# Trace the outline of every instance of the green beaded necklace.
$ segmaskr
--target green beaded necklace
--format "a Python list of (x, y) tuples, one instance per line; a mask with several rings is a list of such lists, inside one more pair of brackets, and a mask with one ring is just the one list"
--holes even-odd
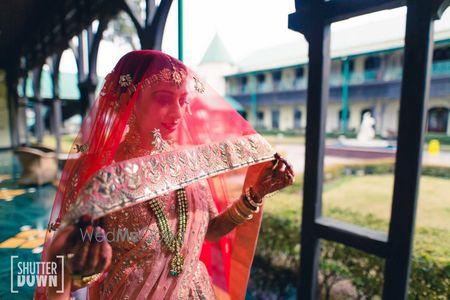
[(168, 225), (168, 221), (160, 204), (155, 198), (150, 200), (149, 203), (150, 207), (155, 215), (157, 220), (157, 225), (160, 231), (164, 243), (171, 253), (175, 254), (170, 264), (171, 268), (169, 274), (172, 276), (176, 276), (180, 275), (183, 269), (184, 259), (180, 252), (182, 247), (188, 218), (187, 201), (186, 192), (184, 188), (176, 190), (176, 195), (178, 207), (179, 221), (178, 226), (178, 230), (175, 237), (171, 232)]

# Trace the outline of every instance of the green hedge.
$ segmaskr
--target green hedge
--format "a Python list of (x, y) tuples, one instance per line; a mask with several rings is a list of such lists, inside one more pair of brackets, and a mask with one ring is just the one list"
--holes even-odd
[[(289, 130), (270, 129), (258, 128), (257, 130), (260, 134), (267, 135), (277, 135), (279, 132), (286, 136), (304, 136), (304, 129), (287, 129)], [(441, 145), (450, 145), (450, 136), (445, 134), (435, 133), (425, 133), (425, 142), (427, 143), (431, 140), (435, 139), (439, 140)], [(346, 138), (356, 138), (358, 133), (354, 130), (349, 130), (344, 134), (338, 131), (328, 132), (326, 134), (326, 138), (336, 139), (343, 134)], [(377, 134), (376, 137), (379, 139), (383, 139), (382, 135)]]
[[(263, 219), (263, 225), (260, 232), (251, 278), (253, 289), (258, 290), (269, 290), (276, 294), (279, 299), (286, 299), (292, 293), (292, 289), (297, 286), (299, 277), (300, 237), (299, 231), (300, 225), (300, 218), (286, 218), (265, 213)], [(319, 292), (327, 299), (326, 294), (336, 282), (349, 278), (357, 289), (359, 299), (369, 299), (381, 297), (383, 281), (384, 260), (380, 258), (338, 243), (323, 241), (321, 245), (321, 258), (320, 269), (323, 277)], [(422, 249), (415, 249), (412, 261), (409, 291), (409, 299), (445, 299), (450, 293), (450, 259), (435, 256)], [(349, 218), (355, 218), (353, 223), (360, 224), (363, 219), (372, 227), (386, 227), (385, 221), (369, 216), (362, 216), (335, 209), (328, 214), (335, 217), (345, 214)]]
[(431, 133), (429, 133), (425, 135), (425, 141), (427, 144), (430, 140), (435, 139), (439, 140), (440, 143), (444, 145), (450, 145), (450, 136), (445, 134)]
[[(325, 180), (331, 180), (342, 177), (344, 175), (363, 175), (367, 174), (371, 175), (378, 174), (390, 174), (394, 172), (395, 166), (392, 161), (385, 160), (381, 160), (368, 163), (360, 164), (356, 164), (336, 165), (326, 168), (325, 173)], [(437, 177), (444, 178), (450, 178), (450, 167), (444, 166), (438, 166), (424, 165), (422, 167), (421, 174), (427, 176)]]

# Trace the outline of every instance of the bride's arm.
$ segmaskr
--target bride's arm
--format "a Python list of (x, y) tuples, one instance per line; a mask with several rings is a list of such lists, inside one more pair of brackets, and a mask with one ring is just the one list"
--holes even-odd
[[(206, 237), (207, 241), (215, 242), (228, 233), (241, 223), (238, 221), (239, 215), (236, 215), (236, 211), (237, 207), (235, 205), (238, 203), (234, 203), (234, 205), (232, 205), (210, 220), (208, 226)], [(237, 201), (242, 201), (241, 205), (246, 205), (248, 210), (242, 213), (244, 217), (253, 211), (255, 209), (249, 207), (244, 198), (246, 196), (242, 195)], [(242, 223), (244, 220), (242, 217)], [(242, 208), (245, 210), (245, 207)]]
[[(219, 214), (210, 220), (206, 235), (206, 239), (214, 242), (218, 240), (224, 235), (231, 231), (238, 225), (250, 219), (250, 215), (258, 212), (264, 196), (268, 194), (292, 184), (294, 181), (294, 172), (292, 166), (283, 158), (277, 153), (275, 156), (276, 160), (257, 165), (251, 166), (248, 171), (244, 186), (245, 196), (244, 194), (229, 207)], [(246, 188), (253, 185), (252, 193)]]

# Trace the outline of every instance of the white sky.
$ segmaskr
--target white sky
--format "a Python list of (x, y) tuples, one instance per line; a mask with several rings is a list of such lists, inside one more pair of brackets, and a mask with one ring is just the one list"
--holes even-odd
[[(288, 14), (295, 11), (294, 0), (229, 0), (225, 1), (215, 0), (184, 0), (184, 60), (187, 65), (196, 66), (202, 58), (216, 32), (218, 32), (233, 60), (239, 61), (256, 50), (288, 42), (293, 42), (303, 39), (302, 35), (287, 28)], [(119, 46), (103, 40), (100, 45), (97, 71), (100, 76), (107, 74), (114, 66), (121, 56), (131, 50), (131, 47)], [(384, 18), (405, 17), (406, 8), (399, 8), (354, 18), (341, 22), (332, 25), (332, 30), (339, 30), (365, 23), (371, 23), (382, 22)], [(177, 33), (177, 1), (175, 0), (172, 5), (166, 25), (163, 41), (162, 51), (176, 57), (178, 56)], [(67, 50), (61, 61), (61, 71), (75, 73), (77, 68), (71, 53)], [(444, 16), (440, 22), (449, 22), (450, 18)], [(445, 15), (449, 16), (448, 10)]]

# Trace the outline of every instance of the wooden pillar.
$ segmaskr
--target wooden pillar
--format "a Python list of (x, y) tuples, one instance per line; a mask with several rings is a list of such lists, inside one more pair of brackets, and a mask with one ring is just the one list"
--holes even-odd
[(17, 125), (18, 115), (17, 116), (18, 108), (18, 102), (17, 85), (18, 79), (17, 72), (17, 68), (13, 67), (6, 68), (5, 78), (7, 91), (6, 98), (7, 96), (6, 103), (9, 114), (6, 116), (9, 117), (8, 124), (9, 122), (9, 129), (10, 138), (9, 143), (4, 144), (8, 148), (13, 148), (19, 145), (19, 133)]
[(429, 95), (433, 44), (433, 18), (434, 14), (432, 1), (408, 0), (407, 5), (407, 13), (404, 58), (403, 76), (401, 88), (399, 127), (396, 157), (394, 188), (388, 243), (388, 253), (385, 264), (385, 281), (383, 293), (383, 299), (406, 299), (410, 269), (413, 244), (414, 230), (421, 166), (421, 158), (423, 149), (426, 107)]
[(95, 100), (95, 92), (98, 81), (96, 69), (97, 65), (97, 58), (99, 46), (103, 33), (106, 28), (108, 22), (106, 18), (99, 19), (99, 24), (95, 33), (92, 30), (92, 25), (78, 35), (78, 47), (70, 46), (73, 52), (77, 63), (79, 88), (80, 92), (80, 112), (83, 119), (92, 106)]
[[(309, 65), (307, 99), (307, 119), (305, 153), (305, 164), (302, 219), (302, 232), (307, 233), (301, 235), (301, 245), (311, 245), (302, 249), (301, 256), (299, 295), (302, 299), (317, 299), (318, 285), (318, 272), (320, 253), (320, 244), (319, 237), (314, 232), (315, 221), (322, 215), (322, 192), (324, 151), (326, 116), (329, 94), (330, 50), (330, 25), (321, 17), (320, 13), (316, 13), (314, 18), (308, 19), (311, 26), (305, 35), (309, 43)], [(309, 7), (313, 11), (320, 12), (320, 3), (312, 1)]]
[(28, 128), (26, 111), (28, 102), (27, 92), (26, 94), (27, 88), (28, 72), (25, 72), (24, 74), (22, 87), (23, 97), (21, 101), (19, 103), (21, 109), (20, 114), (21, 112), (21, 118), (23, 118), (22, 123), (25, 129), (24, 133), (25, 135), (25, 145), (29, 146), (30, 140), (30, 134)]
[(17, 102), (17, 118), (15, 126), (17, 126), (18, 136), (18, 145), (28, 145), (28, 133), (26, 113), (26, 105), (27, 101), (26, 96), (26, 81), (27, 77), (23, 76), (23, 77), (19, 78), (20, 87), (21, 89), (22, 97), (18, 97)]
[(51, 67), (52, 89), (53, 96), (52, 109), (52, 121), (54, 129), (53, 132), (55, 136), (56, 140), (56, 152), (58, 156), (61, 152), (61, 135), (62, 115), (60, 95), (59, 86), (59, 67), (62, 53), (54, 54), (51, 58)]
[[(366, 252), (385, 259), (383, 299), (407, 299), (408, 285), (420, 173), (421, 156), (423, 149), (426, 103), (429, 93), (433, 39), (433, 20), (439, 18), (450, 3), (448, 0), (378, 0), (356, 1), (351, 0), (321, 1), (305, 0), (296, 2), (296, 12), (289, 15), (289, 28), (304, 34), (309, 44), (309, 63), (307, 101), (307, 123), (301, 241), (300, 280), (298, 298), (308, 300), (317, 299), (317, 277), (320, 251), (319, 239), (334, 241)], [(324, 133), (328, 95), (330, 24), (348, 18), (378, 11), (402, 6), (406, 3), (408, 9), (405, 40), (405, 56), (401, 88), (399, 130), (397, 146), (394, 187), (389, 234), (372, 230), (321, 216), (323, 171)]]
[(45, 128), (43, 112), (42, 113), (43, 107), (43, 101), (40, 94), (40, 84), (42, 72), (42, 66), (39, 66), (34, 69), (33, 74), (32, 83), (33, 88), (35, 103), (34, 101), (35, 121), (35, 135), (38, 143), (42, 143), (43, 141)]

